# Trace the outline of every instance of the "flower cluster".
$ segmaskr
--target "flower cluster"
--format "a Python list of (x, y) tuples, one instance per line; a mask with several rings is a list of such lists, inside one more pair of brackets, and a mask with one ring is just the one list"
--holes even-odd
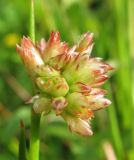
[(54, 109), (56, 115), (61, 115), (68, 125), (70, 130), (82, 135), (92, 135), (92, 130), (91, 130), (89, 122), (94, 115), (94, 112), (100, 109), (107, 107), (111, 103), (108, 99), (104, 98), (106, 91), (100, 88), (100, 87), (108, 78), (107, 72), (113, 69), (110, 65), (105, 63), (99, 58), (91, 58), (90, 55), (93, 45), (93, 33), (85, 33), (82, 37), (79, 43), (70, 48), (66, 42), (60, 42), (60, 36), (59, 32), (52, 32), (48, 41), (41, 39), (40, 43), (34, 44), (30, 39), (24, 36), (21, 42), (21, 46), (17, 45), (17, 51), (22, 59), (26, 67), (31, 78), (38, 89), (39, 95), (33, 98), (33, 108), (36, 113), (40, 113), (44, 112), (47, 113)]

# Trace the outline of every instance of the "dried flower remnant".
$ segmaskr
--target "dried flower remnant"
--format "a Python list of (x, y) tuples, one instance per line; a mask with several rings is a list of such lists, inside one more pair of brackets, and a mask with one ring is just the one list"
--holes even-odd
[(34, 44), (29, 38), (25, 37), (22, 38), (21, 45), (17, 45), (17, 50), (26, 67), (31, 78), (35, 84), (38, 90), (39, 94), (33, 101), (33, 108), (36, 113), (49, 112), (53, 109), (56, 115), (61, 115), (68, 125), (70, 130), (84, 136), (92, 135), (92, 131), (90, 125), (90, 121), (94, 116), (94, 112), (98, 110), (106, 107), (111, 104), (110, 100), (103, 97), (107, 92), (99, 87), (104, 84), (108, 77), (107, 73), (114, 68), (109, 65), (105, 63), (99, 58), (93, 58), (90, 56), (93, 46), (93, 33), (85, 33), (82, 37), (79, 43), (71, 48), (69, 48), (67, 42), (60, 42), (60, 36), (59, 32), (52, 32), (48, 41), (41, 39), (40, 43)]

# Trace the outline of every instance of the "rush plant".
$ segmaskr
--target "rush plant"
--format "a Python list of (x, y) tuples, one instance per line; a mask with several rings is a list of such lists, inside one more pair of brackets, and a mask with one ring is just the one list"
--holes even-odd
[(105, 82), (109, 78), (107, 73), (114, 68), (108, 64), (103, 62), (101, 58), (95, 58), (91, 57), (91, 53), (93, 46), (93, 33), (88, 32), (84, 34), (79, 42), (75, 45), (71, 47), (65, 42), (60, 42), (60, 33), (56, 31), (51, 33), (50, 37), (47, 42), (44, 38), (39, 42), (35, 43), (34, 24), (34, 8), (33, 1), (31, 1), (31, 22), (30, 37), (23, 37), (20, 45), (17, 45), (17, 51), (22, 59), (24, 64), (33, 83), (35, 88), (35, 95), (31, 98), (29, 102), (33, 104), (31, 116), (31, 128), (30, 151), (30, 160), (39, 160), (39, 132), (40, 118), (42, 113), (48, 114), (52, 110), (54, 110), (55, 114), (62, 117), (67, 123), (70, 130), (84, 136), (92, 135), (92, 131), (90, 125), (90, 121), (94, 116), (94, 112), (98, 110), (106, 107), (111, 104), (110, 100), (104, 98), (106, 91), (100, 88)]

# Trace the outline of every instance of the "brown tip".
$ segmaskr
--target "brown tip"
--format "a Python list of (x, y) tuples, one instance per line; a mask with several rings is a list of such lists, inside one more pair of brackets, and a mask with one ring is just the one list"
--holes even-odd
[(20, 120), (20, 127), (23, 128), (24, 128), (24, 124), (23, 120)]

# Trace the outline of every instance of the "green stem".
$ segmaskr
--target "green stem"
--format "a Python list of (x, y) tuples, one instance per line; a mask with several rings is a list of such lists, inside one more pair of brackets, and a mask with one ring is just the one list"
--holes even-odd
[(34, 9), (34, 0), (31, 0), (30, 9), (30, 23), (29, 34), (33, 42), (35, 42), (35, 22)]
[(25, 127), (23, 121), (20, 121), (20, 132), (19, 145), (19, 158), (17, 159), (22, 160), (27, 160), (27, 156), (26, 143), (25, 131)]
[(32, 109), (31, 111), (31, 129), (30, 144), (30, 160), (39, 160), (39, 147), (40, 143), (39, 136), (40, 125), (40, 121), (41, 115), (40, 114), (36, 114)]
[[(32, 108), (31, 111), (31, 128), (30, 143), (30, 160), (39, 160), (39, 148), (40, 142), (39, 138), (40, 122), (41, 114), (36, 114), (33, 110)], [(31, 6), (30, 15), (30, 27), (29, 34), (33, 42), (35, 42), (35, 25), (34, 10), (34, 0), (31, 0), (30, 8)]]
[[(114, 103), (113, 105), (111, 105), (108, 109), (109, 120), (111, 128), (111, 132), (113, 137), (113, 141), (115, 146), (115, 149), (117, 154), (118, 160), (120, 160), (124, 159), (124, 153), (123, 144), (119, 128), (119, 124), (116, 113), (115, 107)], [(109, 94), (111, 91), (111, 95), (110, 99), (113, 101), (111, 102), (114, 102), (112, 94), (112, 89), (110, 89), (110, 85), (107, 85), (107, 90), (109, 90)]]
[[(133, 13), (134, 7), (134, 2), (133, 0), (129, 0), (128, 3), (128, 23), (129, 37), (129, 47), (131, 55), (132, 62), (134, 58), (134, 47), (133, 42), (134, 32), (133, 27), (134, 29)], [(132, 113), (134, 113), (134, 84), (132, 83), (132, 94), (131, 92), (132, 96)], [(133, 150), (134, 152), (134, 125), (132, 122), (132, 138)], [(131, 78), (132, 76), (132, 81), (133, 83), (134, 77), (134, 72), (132, 69), (131, 73), (132, 72)], [(134, 117), (133, 118), (134, 120)]]
[(124, 158), (124, 154), (122, 141), (120, 133), (117, 119), (116, 112), (114, 107), (116, 106), (113, 105), (109, 107), (108, 110), (109, 117), (111, 129), (114, 143), (118, 159), (121, 160)]

